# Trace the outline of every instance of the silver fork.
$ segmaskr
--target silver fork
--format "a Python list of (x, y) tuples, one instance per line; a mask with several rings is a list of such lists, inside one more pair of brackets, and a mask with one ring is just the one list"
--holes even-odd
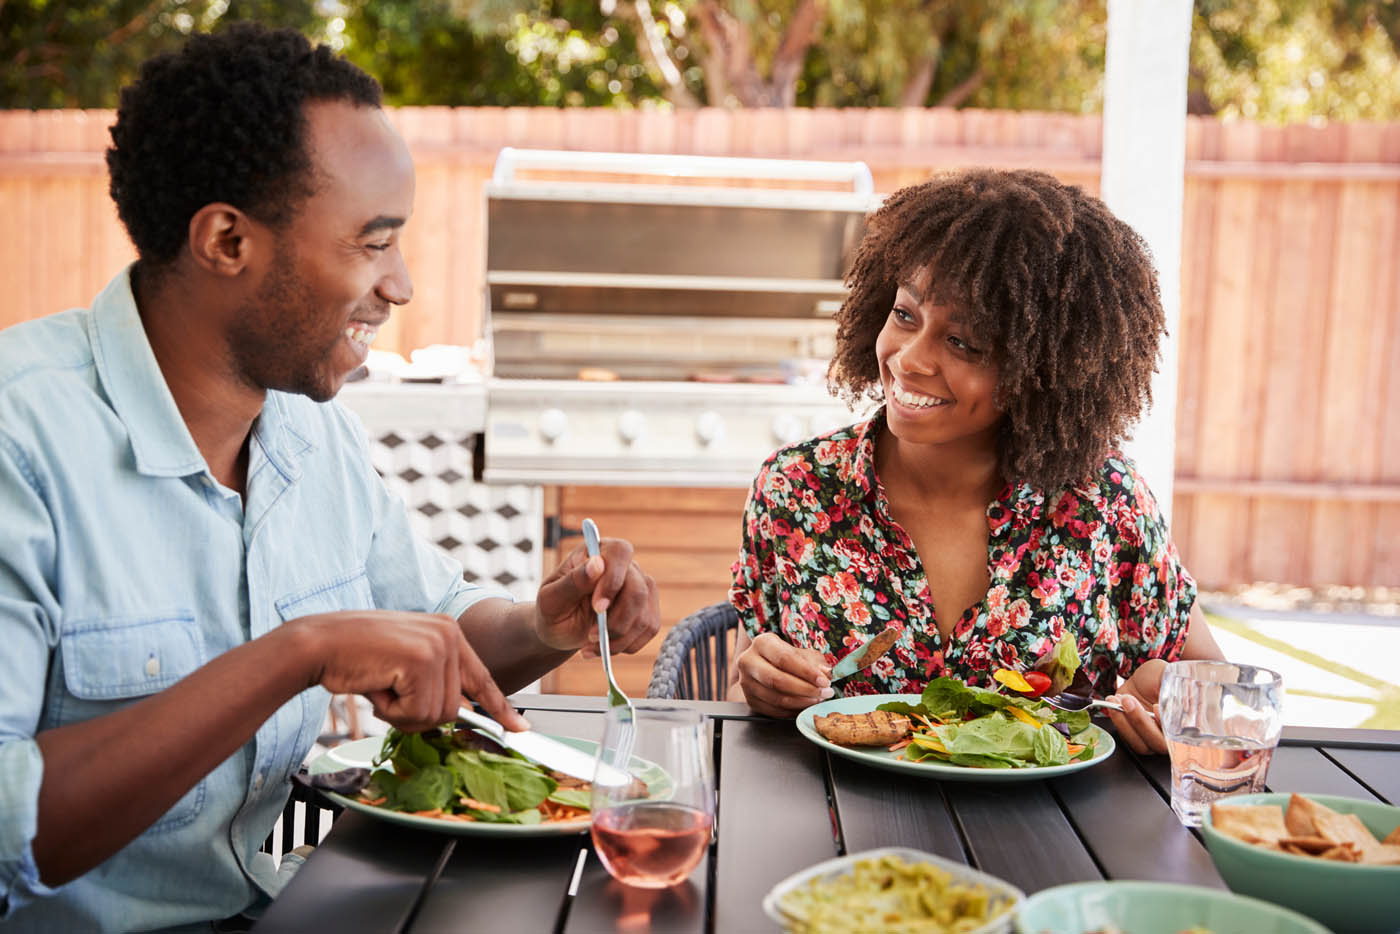
[[(616, 755), (613, 764), (624, 771), (628, 769), (635, 741), (635, 709), (632, 702), (618, 686), (612, 669), (606, 611), (598, 611), (596, 615), (599, 638), (599, 648), (608, 684), (608, 699), (609, 711), (614, 714), (618, 725)], [(600, 538), (596, 524), (590, 517), (582, 520), (582, 529), (589, 557), (598, 556), (600, 552)]]
[(1098, 707), (1114, 710), (1121, 713), (1123, 709), (1119, 704), (1108, 700), (1091, 698), (1087, 696), (1063, 692), (1057, 695), (1043, 695), (1037, 698), (1050, 706), (1063, 711), (1079, 711)]

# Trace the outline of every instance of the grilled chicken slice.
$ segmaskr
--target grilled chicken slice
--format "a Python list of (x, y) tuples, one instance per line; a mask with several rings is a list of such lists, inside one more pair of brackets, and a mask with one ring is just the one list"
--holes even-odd
[(814, 717), (814, 724), (819, 734), (832, 743), (845, 746), (875, 746), (890, 745), (908, 736), (912, 724), (909, 717), (891, 712), (877, 710), (860, 714), (834, 714)]

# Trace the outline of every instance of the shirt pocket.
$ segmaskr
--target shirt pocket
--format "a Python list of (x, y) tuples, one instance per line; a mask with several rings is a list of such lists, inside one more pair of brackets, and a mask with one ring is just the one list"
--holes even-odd
[[(181, 610), (150, 616), (77, 621), (66, 625), (60, 639), (64, 681), (69, 696), (59, 719), (64, 723), (80, 722), (114, 712), (134, 700), (160, 692), (198, 669), (204, 662), (204, 642), (192, 612)], [(203, 779), (181, 797), (146, 833), (159, 833), (188, 825), (203, 811), (207, 782)]]
[(289, 621), (303, 616), (337, 611), (374, 609), (373, 594), (365, 568), (360, 568), (339, 574), (319, 584), (292, 592), (275, 601), (275, 605), (283, 621)]

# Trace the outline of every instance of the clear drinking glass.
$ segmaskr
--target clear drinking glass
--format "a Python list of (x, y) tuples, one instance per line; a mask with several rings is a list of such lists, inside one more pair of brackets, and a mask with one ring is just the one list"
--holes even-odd
[(621, 762), (618, 747), (622, 729), (615, 709), (608, 711), (598, 759), (639, 778), (628, 785), (604, 783), (595, 776), (591, 797), (591, 834), (596, 850), (607, 871), (621, 883), (648, 888), (663, 888), (683, 882), (697, 866), (710, 842), (714, 811), (714, 795), (710, 729), (704, 716), (696, 711), (635, 704), (631, 761)]
[(1262, 791), (1271, 757), (1282, 730), (1283, 681), (1277, 672), (1253, 666), (1220, 661), (1179, 661), (1169, 665), (1162, 679), (1158, 710), (1162, 728), (1168, 742), (1171, 766), (1171, 806), (1185, 826), (1199, 827), (1204, 813), (1213, 801), (1228, 795)]

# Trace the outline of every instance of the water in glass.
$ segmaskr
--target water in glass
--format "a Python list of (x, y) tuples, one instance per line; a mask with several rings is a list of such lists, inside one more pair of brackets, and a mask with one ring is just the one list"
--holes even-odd
[(1211, 802), (1228, 795), (1263, 791), (1271, 756), (1281, 733), (1282, 682), (1274, 671), (1226, 662), (1192, 661), (1172, 663), (1163, 677), (1159, 705), (1161, 723), (1167, 739), (1171, 763), (1171, 807), (1186, 826), (1199, 826)]

